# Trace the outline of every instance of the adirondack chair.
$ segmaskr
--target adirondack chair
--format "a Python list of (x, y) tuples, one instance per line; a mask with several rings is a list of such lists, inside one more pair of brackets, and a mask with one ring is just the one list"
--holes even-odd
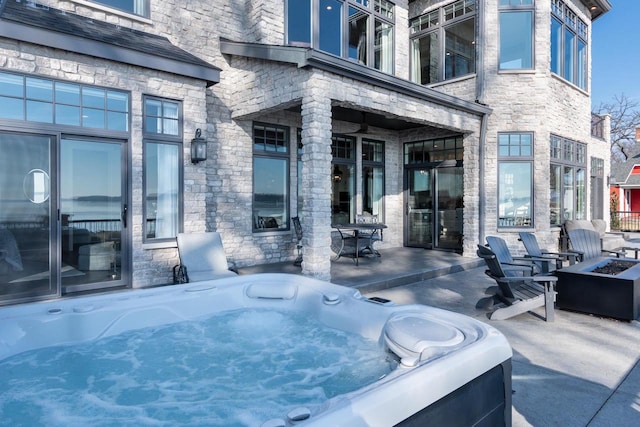
[[(554, 309), (555, 293), (553, 284), (557, 281), (557, 277), (544, 275), (530, 276), (508, 276), (496, 255), (489, 247), (478, 245), (477, 255), (484, 259), (487, 265), (488, 269), (485, 273), (490, 277), (495, 280), (498, 286), (494, 286), (487, 289), (487, 293), (494, 293), (491, 297), (481, 299), (475, 307), (480, 308), (489, 308), (493, 309), (487, 316), (492, 320), (503, 320), (532, 310), (539, 307), (545, 306), (545, 321), (550, 322), (554, 321)], [(491, 304), (487, 304), (488, 299)]]
[[(543, 269), (538, 268), (531, 257), (513, 257), (505, 240), (496, 236), (487, 236), (486, 239), (489, 246), (509, 276), (514, 275), (521, 275), (520, 272), (528, 272), (528, 275), (532, 275), (543, 271)], [(539, 259), (538, 262), (545, 263), (549, 263), (550, 260)], [(548, 272), (548, 266), (546, 271)]]
[[(569, 265), (574, 265), (578, 256), (576, 253), (566, 252), (552, 252), (541, 249), (536, 238), (535, 234), (528, 232), (519, 232), (519, 239), (523, 244), (529, 256), (533, 258), (541, 258), (548, 259), (555, 262), (555, 269), (562, 269), (564, 261), (569, 261)], [(541, 269), (545, 268), (542, 262), (535, 262)], [(552, 262), (548, 262), (548, 267), (552, 266)]]
[(607, 250), (603, 249), (599, 233), (595, 231), (587, 229), (572, 229), (568, 233), (571, 248), (570, 252), (578, 254), (579, 261), (582, 261), (603, 256), (609, 256), (616, 255), (616, 257), (624, 256), (625, 254), (624, 250)]

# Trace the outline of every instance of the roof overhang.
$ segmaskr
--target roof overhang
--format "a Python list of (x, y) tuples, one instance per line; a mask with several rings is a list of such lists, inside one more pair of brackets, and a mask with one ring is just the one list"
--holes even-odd
[(220, 39), (220, 50), (224, 54), (292, 64), (300, 68), (315, 68), (373, 85), (446, 107), (452, 108), (476, 115), (484, 115), (492, 112), (491, 108), (480, 103), (467, 101), (382, 72), (308, 47), (268, 45), (253, 43), (236, 42), (225, 39)]
[(612, 7), (608, 0), (581, 0), (584, 5), (588, 8), (591, 15), (591, 20), (593, 21), (601, 16), (611, 10)]
[[(208, 87), (220, 82), (220, 69), (171, 44), (168, 39), (151, 34), (124, 28), (105, 22), (98, 22), (82, 16), (48, 7), (5, 0), (0, 6), (0, 37), (20, 41), (117, 62), (193, 78), (205, 81)], [(54, 21), (57, 26), (46, 25)]]

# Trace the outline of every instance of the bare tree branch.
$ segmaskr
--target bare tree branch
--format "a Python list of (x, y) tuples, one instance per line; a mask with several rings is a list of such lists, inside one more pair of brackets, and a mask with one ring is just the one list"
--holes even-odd
[(609, 103), (601, 103), (593, 112), (600, 115), (609, 114), (611, 118), (611, 154), (613, 162), (623, 162), (628, 159), (630, 150), (635, 146), (636, 127), (640, 125), (640, 112), (638, 102), (631, 100), (623, 94), (615, 96), (613, 101)]

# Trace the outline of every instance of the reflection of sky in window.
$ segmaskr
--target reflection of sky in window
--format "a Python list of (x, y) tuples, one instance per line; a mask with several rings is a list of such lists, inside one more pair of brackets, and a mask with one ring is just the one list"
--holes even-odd
[(319, 17), (320, 27), (319, 34), (320, 40), (319, 46), (321, 50), (340, 56), (342, 51), (341, 46), (342, 41), (341, 30), (342, 2), (336, 0), (320, 0), (320, 10)]
[(287, 19), (288, 29), (288, 42), (309, 43), (311, 42), (311, 0), (288, 0), (288, 15)]
[(119, 196), (121, 192), (120, 144), (100, 143), (81, 141), (63, 140), (61, 158), (61, 183), (63, 191), (62, 197), (67, 199), (77, 197), (98, 195), (103, 196)]
[(532, 30), (532, 12), (502, 12), (500, 15), (500, 67), (503, 69), (508, 69), (531, 68)]
[(282, 195), (286, 194), (286, 160), (282, 159), (277, 159), (256, 157), (254, 160), (254, 194), (273, 194)]

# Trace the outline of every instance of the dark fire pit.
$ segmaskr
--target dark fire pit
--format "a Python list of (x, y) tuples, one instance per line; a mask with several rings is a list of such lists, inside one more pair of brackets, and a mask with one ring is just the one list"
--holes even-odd
[(557, 288), (557, 304), (558, 308), (627, 320), (637, 319), (640, 313), (640, 260), (608, 258), (603, 257), (587, 260), (556, 271), (558, 277)]

